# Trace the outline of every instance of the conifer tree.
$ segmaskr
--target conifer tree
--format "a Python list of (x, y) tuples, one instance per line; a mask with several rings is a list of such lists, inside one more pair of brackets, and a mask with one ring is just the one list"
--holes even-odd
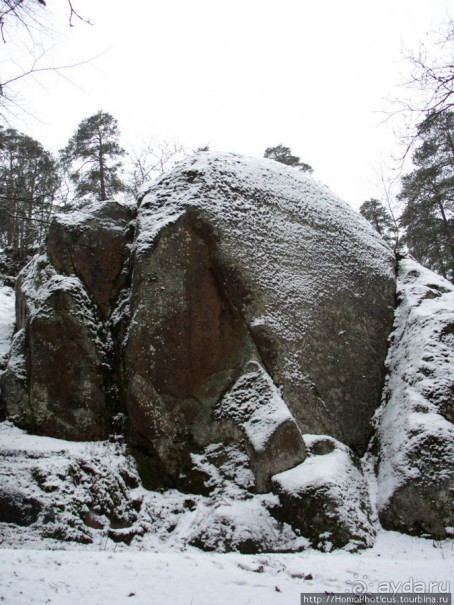
[(11, 248), (20, 258), (25, 258), (32, 248), (40, 242), (46, 233), (60, 181), (57, 162), (42, 146), (38, 141), (13, 129), (0, 129), (0, 243)]
[(117, 121), (111, 114), (100, 111), (92, 116), (81, 121), (76, 131), (65, 148), (61, 152), (62, 162), (69, 172), (70, 177), (76, 188), (76, 193), (80, 196), (91, 194), (95, 195), (99, 201), (104, 201), (124, 190), (125, 186), (119, 175), (122, 163), (121, 158), (125, 153), (118, 142), (120, 134)]
[(301, 162), (299, 157), (292, 154), (290, 148), (280, 144), (274, 147), (269, 147), (265, 150), (264, 155), (265, 158), (271, 159), (284, 164), (290, 166), (297, 168), (303, 172), (312, 173), (313, 169), (308, 163)]
[(418, 135), (420, 143), (412, 157), (416, 169), (402, 178), (402, 188), (399, 198), (406, 204), (400, 220), (405, 232), (405, 241), (410, 251), (418, 261), (451, 280), (454, 278), (454, 113), (449, 110), (443, 113), (431, 114), (418, 125)]
[(374, 198), (371, 198), (362, 204), (359, 210), (360, 214), (364, 217), (383, 238), (392, 249), (396, 249), (398, 242), (398, 230), (390, 213), (382, 202)]

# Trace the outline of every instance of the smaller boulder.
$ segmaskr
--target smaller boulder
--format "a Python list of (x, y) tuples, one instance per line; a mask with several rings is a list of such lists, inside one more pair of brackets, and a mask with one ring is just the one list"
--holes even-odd
[(107, 339), (93, 304), (78, 277), (59, 276), (44, 254), (34, 258), (20, 274), (17, 287), (18, 315), (18, 332), (15, 337), (6, 370), (1, 377), (2, 396), (7, 415), (19, 426), (33, 432), (74, 440), (104, 439), (108, 436), (109, 419), (104, 386), (107, 371)]
[(245, 372), (225, 395), (214, 411), (214, 418), (219, 421), (232, 421), (240, 430), (246, 440), (246, 448), (249, 454), (251, 467), (255, 476), (257, 492), (265, 492), (269, 490), (271, 477), (275, 474), (288, 469), (303, 461), (306, 456), (305, 445), (300, 431), (293, 417), (282, 398), (277, 388), (259, 363), (252, 361), (246, 365)]
[(205, 507), (205, 515), (199, 510), (198, 523), (195, 523), (188, 541), (191, 545), (206, 551), (225, 552), (238, 552), (246, 554), (284, 550), (294, 550), (297, 542), (302, 550), (305, 545), (303, 540), (297, 541), (294, 534), (289, 526), (278, 522), (267, 510), (266, 503), (261, 500), (264, 496), (257, 496), (252, 499), (236, 502), (232, 500), (220, 503), (216, 506)]
[(290, 470), (275, 475), (272, 479), (272, 490), (279, 495), (281, 508), (277, 513), (310, 540), (313, 546), (324, 551), (329, 551), (333, 548), (345, 548), (355, 550), (373, 545), (375, 532), (371, 519), (371, 510), (366, 482), (358, 464), (348, 447), (330, 437), (305, 435), (309, 456), (303, 463)]
[(77, 275), (87, 289), (89, 294), (98, 306), (103, 316), (108, 317), (112, 310), (114, 301), (120, 291), (124, 286), (127, 275), (122, 272), (129, 253), (128, 244), (132, 239), (133, 231), (129, 226), (136, 212), (135, 208), (111, 200), (102, 202), (93, 202), (80, 211), (55, 216), (50, 226), (47, 241), (47, 251), (54, 267), (61, 273), (68, 275)]

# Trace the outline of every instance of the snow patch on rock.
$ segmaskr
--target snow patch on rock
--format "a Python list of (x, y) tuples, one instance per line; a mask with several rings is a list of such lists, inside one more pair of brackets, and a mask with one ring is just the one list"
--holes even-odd
[(272, 436), (285, 421), (294, 421), (292, 416), (276, 387), (269, 376), (257, 362), (250, 362), (245, 374), (241, 376), (220, 402), (214, 413), (215, 419), (230, 419), (243, 428), (249, 441), (256, 452), (265, 450)]
[(6, 286), (0, 286), (0, 365), (2, 364), (8, 354), (15, 325), (15, 297), (13, 288)]

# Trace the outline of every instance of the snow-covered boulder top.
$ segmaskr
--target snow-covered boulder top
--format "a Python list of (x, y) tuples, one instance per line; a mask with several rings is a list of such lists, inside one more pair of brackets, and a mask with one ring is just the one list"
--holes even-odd
[[(171, 272), (192, 283), (194, 305), (201, 305), (208, 295), (201, 287), (200, 275), (175, 270), (183, 254), (192, 265), (189, 240), (206, 249), (206, 267), (214, 276), (229, 302), (240, 315), (263, 363), (303, 431), (329, 433), (361, 451), (366, 445), (368, 423), (380, 398), (387, 337), (391, 328), (394, 299), (394, 260), (391, 250), (363, 218), (327, 188), (299, 171), (270, 160), (204, 152), (190, 157), (145, 189), (141, 197), (134, 248), (135, 268), (133, 287), (138, 313), (143, 281), (149, 272), (166, 273), (166, 284), (158, 276), (155, 286), (172, 292), (172, 306), (177, 305), (180, 294), (169, 281)], [(148, 261), (165, 238), (168, 242), (159, 262), (151, 267)], [(186, 284), (186, 296), (192, 286)]]
[[(326, 187), (306, 174), (272, 160), (246, 157), (231, 153), (201, 152), (179, 163), (174, 169), (143, 189), (140, 198), (142, 209), (139, 219), (139, 232), (136, 243), (136, 254), (146, 250), (158, 231), (165, 225), (178, 219), (181, 214), (191, 208), (203, 211), (208, 218), (217, 222), (229, 232), (230, 241), (242, 240), (247, 225), (248, 237), (243, 246), (229, 251), (248, 266), (251, 262), (259, 264), (261, 274), (267, 285), (281, 291), (282, 284), (276, 283), (274, 267), (263, 263), (264, 241), (271, 238), (276, 249), (274, 255), (285, 261), (291, 279), (295, 267), (302, 268), (296, 261), (305, 261), (303, 267), (318, 277), (318, 268), (309, 264), (308, 253), (320, 263), (325, 271), (330, 271), (333, 278), (343, 279), (352, 270), (366, 276), (370, 270), (390, 279), (394, 279), (394, 263), (391, 251), (384, 241), (363, 217)], [(317, 302), (317, 293), (294, 278), (287, 287), (294, 287), (311, 302)], [(302, 235), (306, 242), (303, 251), (298, 254), (294, 244)], [(335, 261), (344, 259), (345, 252), (350, 259), (346, 266)], [(326, 247), (333, 247), (333, 255), (326, 258)], [(294, 262), (287, 258), (290, 251), (297, 254)], [(293, 244), (290, 250), (285, 245)]]

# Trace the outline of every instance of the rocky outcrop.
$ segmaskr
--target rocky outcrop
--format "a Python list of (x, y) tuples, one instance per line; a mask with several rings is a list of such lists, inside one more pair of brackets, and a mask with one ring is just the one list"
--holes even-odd
[(214, 489), (210, 464), (199, 463), (210, 448), (240, 448), (253, 479), (245, 491), (262, 493), (279, 484), (272, 478), (305, 464), (307, 454), (302, 432), (332, 435), (361, 455), (369, 439), (369, 424), (380, 399), (388, 334), (391, 328), (394, 298), (394, 261), (390, 250), (364, 220), (328, 190), (301, 173), (272, 161), (203, 153), (189, 158), (156, 182), (142, 195), (138, 212), (113, 202), (93, 204), (74, 214), (54, 218), (45, 251), (25, 268), (17, 283), (17, 334), (1, 387), (8, 416), (27, 430), (69, 439), (103, 439), (115, 430), (123, 430), (148, 487), (174, 487), (190, 493), (210, 494)]
[(367, 486), (358, 461), (346, 446), (329, 437), (305, 435), (305, 440), (309, 449), (309, 457), (301, 464), (273, 477), (273, 490), (279, 494), (282, 516), (300, 530), (302, 534), (311, 540), (313, 546), (326, 551), (343, 547), (353, 551), (374, 544), (375, 531), (371, 519), (371, 511)]
[[(154, 184), (143, 197), (139, 210), (134, 251), (130, 326), (126, 345), (125, 382), (133, 443), (161, 460), (170, 482), (177, 479), (192, 452), (217, 436), (216, 407), (222, 396), (246, 373), (248, 361), (257, 362), (278, 390), (299, 431), (330, 433), (361, 453), (365, 449), (369, 436), (369, 422), (380, 399), (388, 334), (391, 326), (394, 297), (393, 259), (391, 253), (366, 223), (329, 191), (303, 175), (272, 162), (251, 160), (232, 155), (216, 156), (205, 154), (189, 159)], [(287, 438), (282, 428), (282, 438), (293, 450), (280, 457), (294, 462), (305, 458), (300, 439)], [(238, 433), (224, 419), (222, 439), (241, 439), (245, 428)], [(269, 474), (258, 480), (259, 489), (269, 481)]]
[(101, 341), (101, 330), (93, 304), (79, 280), (74, 277), (65, 277), (57, 274), (44, 255), (34, 259), (20, 278), (18, 305), (21, 311), (21, 330), (16, 336), (10, 360), (2, 382), (2, 391), (9, 415), (18, 425), (38, 433), (73, 439), (101, 439), (107, 437), (108, 416), (104, 388), (102, 364), (105, 358), (105, 343)]
[(135, 209), (110, 201), (67, 215), (61, 215), (51, 223), (47, 241), (47, 252), (54, 268), (63, 275), (76, 275), (82, 282), (105, 319), (109, 316), (121, 290), (127, 285), (128, 275), (127, 267), (128, 249), (127, 244), (131, 241), (133, 234), (132, 220), (135, 216)]
[(400, 261), (398, 277), (398, 306), (396, 312), (395, 329), (390, 338), (391, 342), (387, 363), (388, 375), (383, 397), (383, 403), (376, 416), (377, 433), (372, 447), (378, 476), (378, 507), (380, 520), (385, 528), (417, 535), (424, 534), (439, 539), (452, 534), (454, 523), (454, 443), (452, 370), (454, 363), (453, 347), (454, 309), (454, 288), (452, 284), (410, 259)]
[(132, 460), (125, 455), (125, 446), (119, 443), (99, 442), (84, 444), (20, 434), (20, 430), (4, 422), (0, 427), (0, 541), (4, 544), (14, 534), (18, 544), (27, 539), (34, 545), (44, 538), (61, 542), (76, 542), (82, 544), (99, 543), (108, 537), (114, 542), (118, 541), (129, 542), (143, 531), (138, 518), (140, 503), (132, 493), (132, 489), (138, 486), (139, 479)]
[(277, 520), (269, 510), (276, 505), (277, 497), (273, 494), (257, 495), (248, 490), (254, 481), (247, 455), (242, 447), (220, 444), (207, 446), (202, 454), (194, 456), (194, 463), (203, 469), (210, 482), (211, 495), (185, 494), (176, 490), (152, 491), (137, 488), (140, 482), (135, 463), (125, 444), (120, 441), (77, 443), (26, 434), (7, 421), (0, 424), (0, 544), (26, 548), (65, 548), (64, 542), (77, 543), (78, 551), (86, 544), (99, 550), (118, 551), (132, 546), (135, 550), (161, 552), (162, 548), (184, 550), (189, 545), (212, 551), (267, 552), (298, 551), (308, 546), (308, 541), (294, 532), (290, 525)]
[(110, 434), (112, 417), (117, 411), (111, 392), (116, 392), (114, 377), (113, 343), (109, 324), (104, 320), (109, 313), (110, 301), (117, 297), (119, 289), (125, 282), (122, 276), (129, 240), (129, 223), (132, 215), (131, 210), (113, 202), (92, 205), (80, 212), (55, 218), (51, 226), (47, 246), (49, 253), (35, 256), (19, 275), (16, 287), (16, 333), (11, 350), (7, 368), (2, 377), (2, 396), (8, 416), (23, 428), (46, 435), (77, 440), (105, 439)]

